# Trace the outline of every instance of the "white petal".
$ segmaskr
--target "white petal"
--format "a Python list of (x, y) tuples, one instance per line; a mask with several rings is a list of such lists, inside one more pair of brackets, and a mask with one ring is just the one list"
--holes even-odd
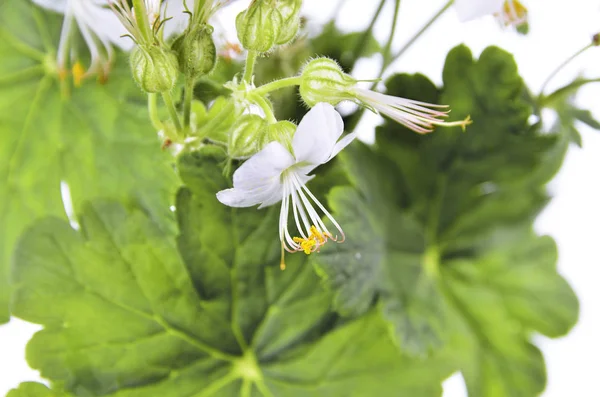
[(326, 103), (318, 103), (306, 114), (300, 123), (294, 136), (292, 144), (294, 151), (295, 158), (298, 163), (306, 163), (315, 166), (322, 164), (329, 160), (333, 151), (337, 141), (343, 132), (343, 122), (341, 117), (334, 107)]
[(83, 25), (82, 29), (88, 28), (104, 43), (110, 42), (115, 44), (125, 50), (132, 48), (133, 44), (132, 40), (122, 36), (127, 33), (126, 29), (121, 23), (113, 11), (105, 7), (101, 4), (96, 4), (92, 1), (84, 1), (80, 0), (71, 2), (75, 17), (79, 25)]
[(246, 161), (233, 175), (233, 183), (235, 188), (240, 188), (246, 190), (252, 190), (258, 187), (263, 187), (274, 183), (281, 184), (280, 176), (282, 172), (294, 164), (294, 160), (291, 154), (278, 142), (272, 142), (267, 145), (259, 152)]
[(334, 157), (342, 150), (347, 146), (358, 136), (357, 131), (354, 132), (349, 134), (345, 136), (335, 144), (334, 148), (328, 160), (328, 161), (332, 159)]
[(481, 17), (486, 15), (490, 15), (501, 10), (504, 0), (455, 0), (454, 5), (460, 21), (464, 22)]
[(66, 12), (68, 0), (33, 0), (33, 2), (42, 7), (51, 10), (64, 14)]
[(234, 207), (247, 207), (259, 204), (263, 207), (274, 204), (282, 199), (282, 172), (294, 164), (294, 159), (290, 153), (278, 142), (271, 142), (262, 150), (246, 161), (233, 175), (233, 189), (223, 190), (217, 194), (217, 198), (224, 204)]
[[(167, 18), (172, 18), (164, 23), (164, 34), (165, 38), (182, 33), (188, 25), (189, 15), (184, 13), (185, 9), (183, 4), (183, 0), (168, 0), (162, 4)], [(193, 1), (188, 0), (189, 7), (193, 6)]]

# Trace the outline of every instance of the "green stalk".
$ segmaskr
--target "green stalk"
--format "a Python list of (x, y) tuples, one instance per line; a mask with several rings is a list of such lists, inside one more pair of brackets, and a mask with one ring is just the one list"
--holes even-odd
[(272, 107), (268, 100), (263, 97), (259, 95), (256, 95), (252, 97), (252, 101), (256, 103), (263, 111), (268, 122), (271, 123), (275, 123), (278, 121), (277, 120), (274, 115)]
[(279, 89), (287, 87), (300, 85), (302, 78), (301, 76), (297, 76), (293, 77), (285, 78), (278, 80), (274, 81), (263, 85), (253, 90), (254, 94), (263, 95)]
[(579, 56), (590, 48), (595, 44), (591, 43), (576, 52), (568, 58), (555, 69), (548, 77), (544, 82), (540, 90), (539, 99), (541, 100), (543, 97), (543, 93), (545, 89), (551, 80), (565, 67)]
[(383, 61), (381, 69), (379, 74), (374, 85), (375, 86), (393, 60), (391, 53), (391, 49), (395, 35), (397, 24), (400, 6), (401, 0), (396, 0), (391, 30), (383, 52)]
[(173, 122), (178, 133), (182, 133), (182, 127), (172, 96), (171, 92), (167, 91), (161, 94), (169, 112), (171, 119)]
[(194, 93), (195, 82), (193, 78), (186, 79), (184, 98), (184, 132), (186, 135), (190, 132), (191, 112), (192, 104)]
[(157, 97), (156, 93), (148, 93), (148, 110), (151, 122), (154, 128), (158, 131), (165, 129), (162, 123), (158, 114)]
[(386, 1), (387, 0), (382, 0), (379, 5), (368, 27), (363, 34), (360, 39), (357, 43), (353, 52), (354, 56), (353, 57), (354, 60), (360, 58), (366, 47), (367, 42), (381, 13)]
[(390, 64), (394, 62), (404, 54), (424, 33), (453, 5), (454, 0), (449, 0), (437, 13), (433, 15), (429, 21), (399, 50), (391, 59)]
[(243, 80), (251, 84), (253, 75), (255, 63), (258, 55), (258, 53), (254, 51), (248, 51), (245, 66), (243, 78)]

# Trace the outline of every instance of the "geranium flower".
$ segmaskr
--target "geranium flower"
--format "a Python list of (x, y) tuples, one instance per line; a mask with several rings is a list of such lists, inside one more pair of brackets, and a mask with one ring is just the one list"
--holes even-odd
[[(79, 86), (86, 76), (97, 73), (101, 82), (107, 78), (114, 55), (113, 44), (127, 50), (132, 45), (120, 37), (127, 33), (116, 16), (107, 6), (107, 0), (32, 0), (37, 4), (44, 8), (64, 14), (64, 18), (57, 53), (57, 65), (61, 79), (66, 78), (70, 63), (75, 85)], [(87, 70), (82, 65), (74, 51), (73, 38), (75, 23), (90, 52), (91, 63)]]
[[(282, 268), (284, 268), (283, 254), (284, 250), (291, 252), (303, 251), (307, 254), (318, 251), (329, 239), (340, 243), (346, 239), (342, 228), (329, 212), (306, 186), (307, 182), (314, 177), (307, 175), (320, 165), (326, 163), (334, 157), (355, 138), (355, 133), (349, 134), (340, 140), (343, 130), (342, 118), (330, 104), (320, 103), (311, 109), (301, 121), (293, 137), (291, 144), (287, 147), (276, 141), (268, 144), (259, 152), (246, 161), (233, 175), (233, 188), (218, 192), (217, 197), (220, 202), (231, 207), (251, 207), (259, 204), (259, 209), (281, 202), (279, 222), (279, 234), (282, 246)], [(293, 238), (289, 228), (290, 212), (299, 236)], [(338, 232), (333, 234), (322, 219), (324, 215)]]

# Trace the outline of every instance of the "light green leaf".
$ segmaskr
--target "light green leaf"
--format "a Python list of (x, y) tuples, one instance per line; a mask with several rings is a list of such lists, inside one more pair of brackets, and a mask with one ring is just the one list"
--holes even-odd
[(208, 147), (197, 153), (182, 156), (178, 166), (187, 186), (178, 193), (177, 213), (181, 233), (177, 236), (157, 224), (142, 205), (125, 206), (111, 201), (95, 201), (85, 206), (80, 218), (81, 231), (73, 230), (66, 221), (52, 217), (37, 222), (24, 235), (17, 248), (13, 275), (18, 287), (14, 295), (14, 315), (45, 326), (27, 345), (27, 361), (45, 377), (74, 395), (149, 396), (295, 396), (360, 397), (372, 390), (381, 396), (440, 396), (440, 381), (451, 371), (445, 358), (420, 361), (411, 359), (395, 349), (385, 323), (375, 311), (355, 320), (341, 322), (330, 309), (331, 294), (322, 288), (303, 254), (288, 256), (286, 271), (279, 270), (279, 242), (277, 236), (277, 210), (233, 209), (218, 203), (215, 193), (229, 185), (221, 167), (226, 158), (220, 148)]
[[(547, 201), (544, 185), (557, 168), (550, 155), (562, 142), (551, 135), (543, 135), (527, 124), (531, 110), (522, 97), (524, 87), (510, 55), (496, 48), (487, 48), (476, 62), (466, 47), (458, 47), (449, 54), (444, 72), (444, 89), (440, 92), (423, 76), (398, 75), (387, 82), (389, 94), (430, 102), (451, 104), (453, 120), (472, 115), (474, 121), (465, 134), (458, 129), (440, 129), (428, 136), (419, 136), (389, 121), (379, 128), (375, 148), (355, 143), (342, 156), (354, 187), (335, 188), (330, 194), (329, 203), (347, 235), (347, 243), (324, 248), (320, 255), (313, 258), (319, 272), (335, 292), (335, 307), (345, 316), (361, 315), (375, 303), (392, 327), (393, 333), (401, 349), (419, 355), (426, 355), (445, 345), (443, 350), (455, 352), (456, 365), (463, 370), (472, 396), (534, 396), (543, 390), (545, 379), (543, 360), (538, 350), (529, 343), (532, 331), (553, 337), (565, 334), (577, 320), (578, 302), (570, 287), (556, 272), (556, 249), (551, 238), (537, 238), (532, 231), (532, 221)], [(504, 393), (494, 392), (500, 384)]]
[(81, 87), (62, 92), (55, 61), (62, 17), (44, 11), (24, 0), (6, 0), (0, 15), (0, 136), (0, 271), (0, 322), (7, 320), (8, 296), (7, 271), (15, 242), (22, 230), (36, 218), (49, 215), (65, 218), (60, 189), (61, 180), (69, 185), (76, 209), (86, 199), (99, 196), (125, 197), (132, 196), (145, 203), (157, 220), (168, 219), (169, 201), (177, 182), (167, 154), (162, 152), (154, 130), (148, 121), (145, 97), (132, 81), (125, 54), (118, 54), (118, 59), (112, 70), (107, 84), (101, 85), (90, 79)]
[(67, 397), (67, 395), (61, 392), (52, 391), (46, 386), (42, 384), (34, 382), (22, 382), (18, 388), (10, 390), (6, 396), (7, 397)]

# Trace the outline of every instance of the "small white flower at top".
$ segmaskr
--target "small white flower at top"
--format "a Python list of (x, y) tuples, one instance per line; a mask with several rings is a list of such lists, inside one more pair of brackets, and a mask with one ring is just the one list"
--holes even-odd
[[(64, 18), (57, 53), (57, 66), (61, 80), (65, 79), (71, 70), (75, 86), (80, 86), (84, 78), (97, 73), (100, 82), (106, 81), (114, 55), (113, 44), (127, 50), (131, 45), (120, 37), (126, 32), (114, 14), (106, 6), (106, 0), (33, 0), (37, 5), (64, 14)], [(90, 66), (86, 69), (77, 56), (74, 33), (77, 29), (80, 32), (90, 52), (91, 60)]]
[[(281, 268), (285, 268), (283, 251), (294, 252), (302, 251), (307, 254), (317, 251), (330, 240), (340, 243), (345, 240), (344, 232), (336, 220), (307, 187), (306, 183), (314, 177), (307, 175), (320, 165), (326, 163), (334, 157), (355, 138), (355, 133), (349, 134), (340, 139), (343, 132), (343, 122), (340, 116), (330, 104), (320, 103), (312, 108), (301, 121), (290, 144), (285, 146), (276, 141), (269, 143), (259, 152), (246, 161), (233, 175), (233, 188), (218, 192), (217, 197), (220, 202), (231, 207), (250, 207), (260, 204), (259, 209), (281, 202), (279, 222), (279, 234), (282, 246)], [(287, 224), (291, 215), (299, 236), (293, 237)], [(334, 235), (322, 219), (323, 214), (337, 231)]]
[(488, 15), (494, 15), (500, 24), (506, 27), (510, 26), (517, 27), (526, 23), (528, 19), (528, 12), (526, 7), (518, 0), (455, 0), (455, 8), (460, 20), (464, 22)]

